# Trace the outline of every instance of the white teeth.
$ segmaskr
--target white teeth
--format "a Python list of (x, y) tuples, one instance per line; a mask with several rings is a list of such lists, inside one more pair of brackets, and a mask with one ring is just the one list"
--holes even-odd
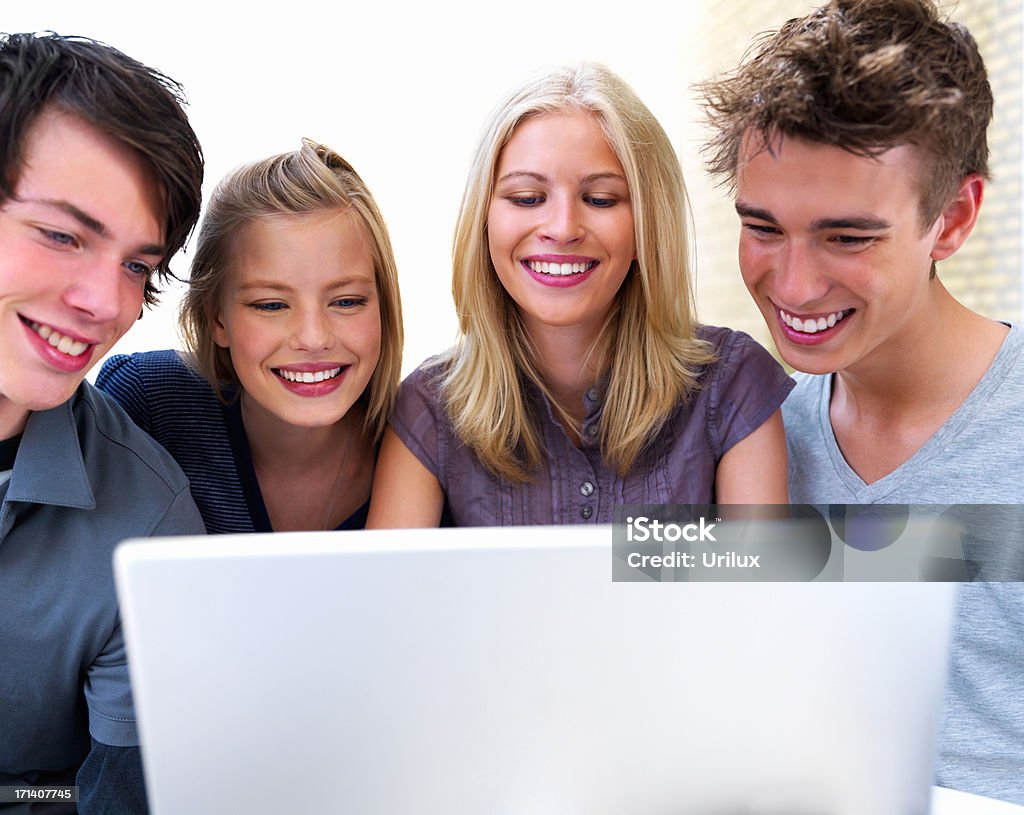
[(594, 261), (582, 263), (551, 263), (539, 261), (527, 261), (530, 268), (535, 272), (548, 275), (565, 276), (582, 273), (590, 269), (594, 265)]
[(90, 347), (88, 343), (77, 341), (57, 331), (51, 327), (33, 321), (28, 324), (35, 332), (57, 350), (62, 353), (69, 356), (79, 356)]
[(844, 310), (831, 313), (824, 317), (802, 319), (798, 317), (794, 317), (780, 309), (779, 314), (784, 323), (794, 330), (802, 333), (813, 334), (831, 328), (849, 314), (851, 310)]
[(285, 369), (275, 369), (279, 376), (289, 381), (305, 383), (318, 383), (335, 377), (342, 371), (341, 366), (336, 368), (314, 372), (307, 371), (303, 372), (292, 371)]

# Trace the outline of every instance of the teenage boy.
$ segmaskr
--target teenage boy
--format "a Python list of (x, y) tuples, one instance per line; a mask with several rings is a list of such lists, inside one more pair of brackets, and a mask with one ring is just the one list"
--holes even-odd
[[(0, 374), (0, 786), (80, 786), (79, 812), (138, 813), (146, 810), (124, 647), (112, 578), (111, 555), (115, 544), (127, 537), (204, 532), (182, 471), (111, 401), (82, 380), (155, 297), (154, 276), (168, 274), (167, 261), (183, 244), (199, 214), (203, 165), (199, 144), (180, 106), (180, 88), (169, 79), (111, 48), (86, 39), (14, 34), (0, 38)], [(31, 802), (48, 813), (75, 812), (73, 804)], [(35, 811), (24, 804), (0, 804), (0, 810)]]
[[(759, 42), (734, 73), (701, 86), (713, 132), (707, 148), (710, 170), (730, 184), (741, 223), (739, 258), (743, 276), (786, 363), (806, 373), (783, 407), (790, 455), (791, 500), (802, 504), (1024, 503), (1024, 331), (976, 314), (955, 299), (942, 284), (935, 264), (956, 253), (975, 226), (988, 173), (986, 131), (992, 115), (992, 97), (983, 61), (968, 30), (941, 18), (931, 0), (834, 0)], [(1024, 636), (1024, 593), (1018, 585), (982, 583), (963, 587), (938, 776), (939, 784), (1024, 803), (1024, 665), (1019, 653)]]

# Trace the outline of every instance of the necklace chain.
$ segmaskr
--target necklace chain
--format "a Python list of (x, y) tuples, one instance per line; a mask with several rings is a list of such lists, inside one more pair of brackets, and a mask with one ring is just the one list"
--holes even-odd
[(320, 527), (324, 530), (328, 530), (332, 528), (330, 525), (331, 515), (335, 506), (338, 488), (345, 468), (350, 451), (353, 432), (349, 422), (347, 429), (346, 439), (344, 451), (330, 491), (329, 499), (323, 521)]

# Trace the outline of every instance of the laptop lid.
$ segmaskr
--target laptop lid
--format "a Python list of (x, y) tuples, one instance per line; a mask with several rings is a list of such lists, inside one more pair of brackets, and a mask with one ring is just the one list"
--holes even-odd
[(575, 527), (423, 530), (231, 536), (126, 542), (114, 559), (153, 815), (224, 813), (506, 813), (510, 815), (621, 813), (923, 813), (927, 810), (935, 735), (945, 676), (955, 585), (934, 583), (612, 583), (611, 527)]

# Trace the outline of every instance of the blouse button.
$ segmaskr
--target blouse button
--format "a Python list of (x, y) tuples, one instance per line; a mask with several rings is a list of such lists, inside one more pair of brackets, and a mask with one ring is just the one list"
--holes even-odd
[(598, 393), (596, 388), (590, 388), (587, 392), (587, 397), (590, 401), (595, 402), (598, 400)]
[(580, 487), (580, 491), (583, 496), (589, 496), (593, 494), (595, 488), (593, 484), (588, 481), (584, 481)]
[(586, 432), (588, 436), (592, 438), (597, 436), (598, 430), (596, 423), (588, 427)]
[(583, 506), (580, 513), (583, 519), (588, 519), (592, 516), (593, 512), (592, 507), (588, 506)]

